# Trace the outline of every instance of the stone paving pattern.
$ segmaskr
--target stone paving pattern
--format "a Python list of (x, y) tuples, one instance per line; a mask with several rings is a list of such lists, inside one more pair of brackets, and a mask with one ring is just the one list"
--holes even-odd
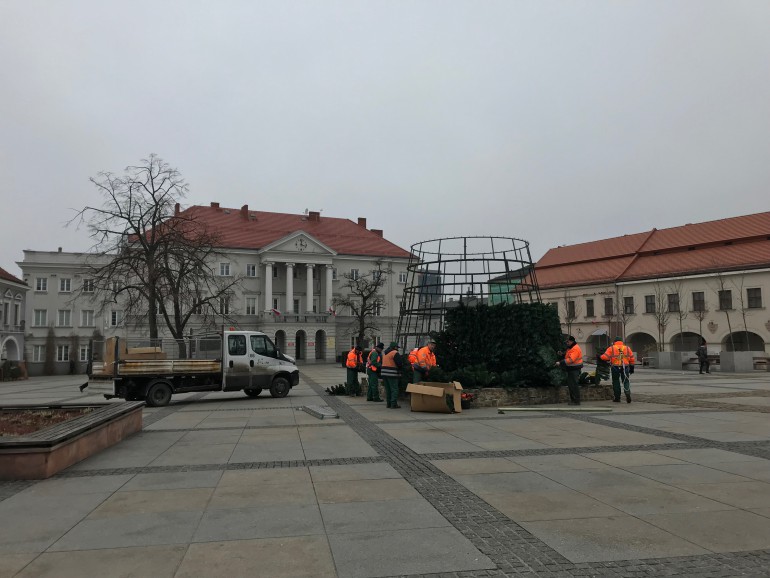
[[(44, 481), (0, 482), (0, 576), (169, 576), (370, 577), (575, 576), (770, 576), (770, 374), (728, 375), (640, 370), (633, 381), (634, 404), (592, 403), (613, 408), (613, 413), (573, 413), (497, 414), (493, 408), (478, 408), (456, 415), (413, 413), (406, 406), (395, 411), (359, 398), (326, 396), (323, 388), (341, 382), (345, 370), (333, 365), (302, 366), (302, 382), (286, 399), (248, 398), (237, 392), (179, 395), (167, 408), (145, 408), (143, 432)], [(44, 378), (0, 384), (0, 404), (102, 402), (101, 390), (77, 392), (78, 377)], [(329, 405), (341, 418), (319, 420), (299, 409), (304, 405)]]

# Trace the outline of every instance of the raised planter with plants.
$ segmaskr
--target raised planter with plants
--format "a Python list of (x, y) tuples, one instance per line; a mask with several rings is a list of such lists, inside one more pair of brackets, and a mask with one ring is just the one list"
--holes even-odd
[(145, 402), (125, 402), (88, 406), (77, 405), (17, 406), (0, 408), (0, 480), (21, 480), (44, 479), (117, 443), (142, 429), (142, 411)]

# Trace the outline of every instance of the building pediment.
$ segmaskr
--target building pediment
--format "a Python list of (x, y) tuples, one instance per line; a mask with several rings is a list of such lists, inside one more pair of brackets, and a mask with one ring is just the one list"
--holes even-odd
[(276, 254), (311, 255), (315, 257), (329, 257), (334, 256), (338, 253), (312, 236), (302, 231), (296, 231), (262, 248), (258, 253), (263, 254), (267, 253)]

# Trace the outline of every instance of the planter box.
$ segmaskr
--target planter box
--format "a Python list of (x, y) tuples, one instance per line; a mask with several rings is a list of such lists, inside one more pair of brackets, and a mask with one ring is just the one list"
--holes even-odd
[(720, 355), (720, 369), (724, 372), (753, 372), (754, 368), (754, 357), (765, 355), (764, 352), (739, 351), (733, 352), (722, 351)]
[[(569, 399), (568, 389), (565, 385), (559, 387), (536, 387), (516, 388), (508, 390), (501, 388), (486, 388), (475, 390), (468, 390), (475, 394), (475, 398), (470, 408), (521, 405), (536, 405), (560, 403), (567, 403)], [(592, 401), (613, 400), (612, 387), (610, 381), (599, 385), (580, 385), (581, 402)]]
[(675, 351), (673, 352), (669, 351), (657, 352), (651, 352), (650, 356), (653, 360), (653, 367), (659, 369), (682, 370), (682, 363), (685, 358), (689, 358), (689, 355), (683, 356), (682, 352)]
[[(93, 412), (82, 416), (24, 436), (8, 437), (0, 437), (0, 480), (22, 480), (45, 479), (68, 467), (117, 443), (142, 429), (142, 411), (145, 402), (126, 402), (97, 406)], [(16, 406), (1, 409), (46, 409), (46, 406)], [(85, 406), (69, 405), (56, 405), (57, 408), (79, 408)]]

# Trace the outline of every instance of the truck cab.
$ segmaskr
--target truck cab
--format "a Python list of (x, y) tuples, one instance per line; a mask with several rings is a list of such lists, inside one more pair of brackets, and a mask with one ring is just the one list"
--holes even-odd
[(281, 353), (265, 333), (249, 331), (224, 331), (223, 386), (224, 391), (243, 390), (247, 395), (258, 396), (263, 389), (268, 389), (273, 397), (284, 397), (299, 380), (298, 372), (293, 359)]

